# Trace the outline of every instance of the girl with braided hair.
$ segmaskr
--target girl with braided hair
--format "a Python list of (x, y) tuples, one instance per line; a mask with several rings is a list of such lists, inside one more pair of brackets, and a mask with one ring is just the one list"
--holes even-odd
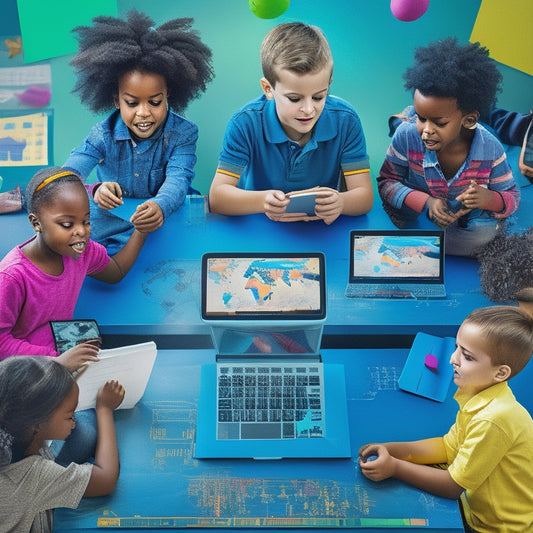
[[(152, 232), (159, 228), (170, 215), (178, 209), (191, 189), (196, 159), (197, 125), (176, 113), (183, 111), (189, 102), (206, 89), (206, 85), (212, 78), (211, 51), (191, 28), (192, 19), (182, 18), (171, 20), (155, 28), (152, 18), (133, 9), (125, 20), (106, 16), (94, 17), (92, 26), (80, 26), (73, 30), (78, 36), (79, 50), (71, 62), (77, 76), (76, 88), (82, 102), (96, 113), (116, 108), (108, 117), (95, 125), (80, 146), (72, 151), (64, 166), (75, 171), (85, 180), (96, 166), (97, 184), (87, 186), (91, 197), (91, 218), (93, 238), (114, 252), (123, 246), (135, 228), (144, 233)], [(108, 211), (122, 203), (126, 197), (144, 199), (128, 223)]]

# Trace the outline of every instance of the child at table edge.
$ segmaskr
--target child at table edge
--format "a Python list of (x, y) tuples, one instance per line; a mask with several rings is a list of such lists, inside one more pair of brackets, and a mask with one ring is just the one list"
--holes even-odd
[(113, 413), (123, 400), (125, 391), (122, 385), (112, 380), (107, 382), (99, 389), (96, 400), (96, 416), (98, 420), (98, 432), (95, 462), (81, 464), (71, 463), (62, 467), (55, 462), (47, 441), (67, 438), (75, 426), (74, 414), (78, 401), (79, 389), (71, 373), (55, 360), (34, 356), (22, 356), (0, 361), (0, 514), (2, 521), (2, 531), (51, 533), (53, 529), (53, 510), (60, 507), (77, 508), (82, 497), (106, 496), (114, 490), (118, 480), (120, 467)]
[[(96, 113), (116, 108), (108, 117), (95, 125), (80, 146), (73, 150), (63, 166), (72, 169), (86, 180), (95, 166), (98, 183), (90, 185), (93, 239), (102, 244), (112, 253), (124, 245), (134, 228), (146, 233), (154, 231), (163, 225), (164, 221), (182, 205), (186, 195), (196, 192), (191, 188), (196, 160), (196, 146), (198, 131), (197, 125), (174, 112), (184, 110), (189, 102), (206, 89), (206, 83), (212, 79), (211, 51), (190, 28), (192, 19), (179, 18), (168, 21), (155, 29), (153, 19), (133, 9), (127, 15), (127, 20), (111, 17), (94, 17), (92, 26), (77, 27), (73, 31), (78, 33), (79, 50), (71, 62), (78, 77), (74, 91), (79, 92), (81, 102)], [(109, 210), (123, 203), (122, 197), (144, 199), (128, 222), (115, 216)]]
[[(263, 213), (272, 220), (287, 221), (321, 219), (330, 225), (340, 214), (357, 215), (367, 213), (372, 207), (373, 193), (365, 138), (358, 115), (348, 103), (329, 94), (333, 68), (333, 61), (328, 42), (319, 28), (298, 22), (281, 24), (271, 29), (262, 42), (260, 55), (264, 77), (260, 81), (263, 95), (240, 109), (232, 118), (227, 127), (216, 173), (210, 187), (209, 198), (211, 211), (228, 215)], [(285, 213), (289, 200), (287, 193), (316, 188), (315, 215)]]
[[(445, 436), (410, 442), (391, 442), (383, 444), (366, 444), (359, 449), (359, 463), (363, 474), (371, 480), (378, 481), (393, 477), (438, 496), (456, 499), (460, 497), (468, 529), (480, 533), (523, 533), (533, 530), (533, 471), (530, 467), (533, 462), (533, 422), (527, 410), (517, 402), (507, 382), (524, 368), (530, 359), (533, 348), (533, 318), (517, 307), (505, 306), (493, 306), (475, 310), (462, 322), (457, 335), (457, 347), (450, 360), (454, 368), (454, 381), (458, 388), (455, 397), (460, 407), (454, 424)], [(379, 456), (373, 461), (365, 461), (371, 455)], [(438, 463), (444, 463), (446, 468), (435, 468)]]
[[(0, 262), (0, 359), (29, 355), (52, 357), (72, 373), (86, 363), (98, 361), (99, 346), (89, 341), (81, 343), (60, 354), (56, 349), (49, 320), (71, 320), (82, 284), (87, 275), (108, 283), (117, 283), (125, 276), (133, 265), (145, 241), (146, 235), (135, 229), (126, 245), (111, 258), (103, 246), (90, 239), (90, 216), (88, 195), (81, 178), (72, 172), (58, 167), (50, 167), (39, 170), (30, 181), (26, 189), (26, 199), (29, 212), (28, 218), (35, 232), (34, 236), (11, 250)], [(58, 463), (65, 465), (71, 462), (82, 462), (93, 456), (96, 439), (94, 409), (77, 412), (77, 426), (65, 442), (55, 441), (51, 444)]]
[[(48, 322), (52, 320), (71, 320), (82, 283), (87, 275), (108, 283), (118, 283), (130, 270), (145, 242), (146, 235), (135, 230), (126, 245), (115, 256), (109, 256), (104, 247), (94, 242), (90, 237), (89, 202), (81, 178), (73, 172), (59, 167), (49, 167), (40, 170), (32, 177), (26, 189), (26, 200), (29, 213), (28, 218), (36, 234), (23, 243), (16, 246), (0, 261), (0, 299), (10, 305), (2, 305), (0, 312), (0, 359), (23, 354), (57, 357), (69, 370), (74, 371), (88, 360), (93, 360), (99, 347), (85, 343), (60, 354), (56, 350), (51, 329)], [(74, 243), (79, 243), (80, 249), (75, 248)]]

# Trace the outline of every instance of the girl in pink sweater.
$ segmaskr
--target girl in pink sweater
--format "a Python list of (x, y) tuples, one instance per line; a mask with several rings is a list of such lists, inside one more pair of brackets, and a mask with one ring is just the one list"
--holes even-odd
[(110, 283), (119, 282), (132, 266), (145, 240), (145, 234), (135, 231), (125, 248), (112, 257), (108, 256), (105, 248), (90, 239), (90, 220), (88, 196), (82, 181), (75, 173), (56, 167), (51, 167), (38, 172), (29, 183), (26, 192), (30, 223), (36, 233), (32, 238), (11, 250), (0, 263), (0, 359), (16, 355), (45, 355), (55, 357), (71, 371), (78, 369), (84, 362), (96, 360), (97, 347), (91, 344), (81, 344), (61, 354), (56, 351), (49, 320), (71, 320), (81, 287), (86, 275)]
[[(134, 263), (145, 241), (145, 234), (135, 230), (126, 245), (115, 255), (110, 257), (104, 247), (90, 239), (90, 219), (88, 194), (81, 179), (74, 173), (58, 167), (50, 167), (37, 172), (26, 188), (26, 199), (30, 223), (36, 233), (32, 238), (11, 250), (0, 263), (0, 359), (21, 355), (37, 355), (54, 357), (71, 372), (78, 370), (85, 362), (98, 361), (98, 347), (90, 343), (82, 343), (60, 354), (56, 349), (49, 321), (72, 319), (75, 306), (85, 275), (110, 283), (115, 283), (121, 280)], [(87, 413), (87, 423), (82, 423), (80, 417), (77, 428), (72, 434), (82, 437), (81, 428), (90, 429), (69, 452), (70, 445), (63, 447), (66, 457), (57, 462), (84, 461), (92, 454), (96, 438), (94, 413)]]

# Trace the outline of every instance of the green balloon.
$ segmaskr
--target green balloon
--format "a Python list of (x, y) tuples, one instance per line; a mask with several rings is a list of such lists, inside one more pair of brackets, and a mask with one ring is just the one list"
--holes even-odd
[(289, 8), (290, 0), (249, 0), (249, 6), (252, 12), (258, 17), (264, 19), (272, 19), (277, 17), (281, 15)]

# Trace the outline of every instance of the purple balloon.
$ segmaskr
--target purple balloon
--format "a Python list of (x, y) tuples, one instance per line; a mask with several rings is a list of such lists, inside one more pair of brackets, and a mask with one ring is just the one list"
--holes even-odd
[(426, 11), (429, 4), (429, 0), (391, 0), (390, 8), (393, 15), (398, 19), (405, 22), (413, 21), (421, 17)]

